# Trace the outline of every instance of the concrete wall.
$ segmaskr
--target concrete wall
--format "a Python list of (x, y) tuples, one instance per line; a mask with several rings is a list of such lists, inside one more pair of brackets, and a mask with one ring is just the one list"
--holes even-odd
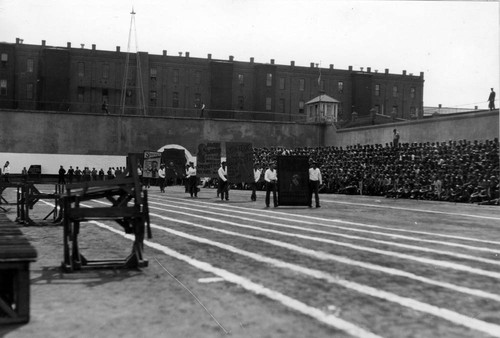
[(167, 145), (179, 145), (185, 148), (195, 157), (198, 144), (204, 141), (222, 141), (222, 156), (225, 156), (225, 142), (230, 141), (252, 142), (255, 147), (265, 147), (280, 146), (291, 148), (308, 146), (313, 147), (325, 145), (342, 146), (361, 144), (384, 144), (392, 141), (392, 129), (397, 128), (401, 135), (400, 142), (431, 142), (463, 139), (472, 140), (494, 139), (499, 136), (499, 111), (486, 111), (376, 126), (337, 130), (332, 126), (317, 125), (286, 122), (218, 120), (213, 119), (124, 116), (10, 110), (0, 110), (0, 167), (9, 159), (13, 173), (20, 173), (23, 167), (33, 164), (41, 164), (43, 174), (55, 174), (62, 163), (68, 169), (69, 165), (82, 167), (86, 166), (106, 169), (110, 166), (125, 166), (125, 155), (131, 152), (142, 152), (146, 150), (158, 150)]
[[(223, 143), (222, 156), (225, 156), (224, 142), (233, 141), (252, 142), (255, 147), (285, 146), (289, 147), (310, 146), (314, 147), (321, 144), (324, 136), (315, 125), (285, 122), (270, 122), (200, 119), (102, 115), (55, 112), (0, 110), (0, 160), (2, 167), (5, 160), (9, 160), (9, 154), (26, 154), (22, 164), (12, 163), (12, 172), (20, 172), (23, 166), (38, 164), (43, 160), (42, 169), (43, 173), (56, 173), (59, 165), (100, 166), (98, 156), (104, 155), (116, 158), (117, 166), (124, 165), (123, 157), (130, 152), (142, 152), (146, 150), (157, 150), (166, 145), (175, 144), (183, 146), (195, 156), (198, 144), (203, 141), (219, 141)], [(50, 158), (50, 154), (86, 156), (85, 163), (75, 163), (74, 158), (67, 156), (72, 162), (65, 161), (59, 156)], [(102, 166), (110, 166), (112, 162), (107, 161)]]
[(359, 127), (355, 128), (336, 130), (334, 126), (328, 126), (325, 135), (325, 145), (342, 146), (361, 144), (383, 144), (392, 142), (393, 129), (396, 128), (400, 134), (400, 143), (423, 142), (438, 142), (463, 139), (470, 140), (482, 140), (499, 138), (499, 110), (494, 111), (484, 111), (455, 115), (434, 117), (421, 120), (387, 124), (376, 126)]

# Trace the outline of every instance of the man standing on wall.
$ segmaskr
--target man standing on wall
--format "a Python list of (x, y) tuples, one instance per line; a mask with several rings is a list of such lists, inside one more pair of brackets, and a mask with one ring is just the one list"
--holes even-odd
[(393, 146), (394, 148), (398, 148), (399, 144), (399, 140), (400, 136), (396, 128), (395, 130), (394, 128), (393, 133)]
[(204, 117), (205, 105), (203, 102), (201, 105), (201, 112), (200, 117), (202, 118)]
[(229, 188), (229, 183), (227, 179), (227, 170), (226, 163), (224, 160), (221, 164), (221, 166), (218, 170), (219, 182), (219, 188), (221, 200), (229, 200), (228, 196)]
[(491, 90), (488, 100), (489, 102), (489, 108), (490, 110), (494, 110), (495, 108), (495, 98), (496, 94), (493, 89), (492, 87)]

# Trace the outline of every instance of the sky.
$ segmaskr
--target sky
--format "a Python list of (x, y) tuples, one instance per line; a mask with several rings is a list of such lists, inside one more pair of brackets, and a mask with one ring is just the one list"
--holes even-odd
[(411, 1), (271, 0), (0, 0), (0, 41), (14, 43), (17, 37), (23, 39), (25, 44), (39, 44), (45, 39), (48, 46), (65, 46), (70, 41), (75, 48), (83, 43), (87, 49), (94, 43), (98, 50), (114, 50), (120, 45), (122, 52), (127, 50), (132, 8), (135, 12), (135, 28), (132, 32), (130, 52), (141, 51), (160, 55), (164, 49), (171, 55), (189, 52), (191, 57), (205, 58), (211, 53), (213, 59), (228, 60), (230, 55), (237, 61), (249, 61), (252, 56), (257, 63), (269, 63), (273, 58), (276, 64), (288, 65), (293, 60), (297, 66), (309, 66), (312, 61), (327, 69), (331, 63), (337, 69), (347, 69), (350, 65), (355, 70), (370, 67), (374, 71), (401, 74), (403, 70), (417, 75), (424, 71), (424, 106), (438, 106), (458, 108), (487, 108), (487, 100), (492, 86), (497, 93), (497, 107), (500, 94), (499, 18), (500, 10), (499, 1)]

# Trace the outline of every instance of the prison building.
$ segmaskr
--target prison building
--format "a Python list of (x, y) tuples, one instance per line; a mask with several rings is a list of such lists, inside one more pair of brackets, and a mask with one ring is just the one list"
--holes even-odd
[(319, 67), (314, 62), (307, 66), (297, 66), (293, 60), (288, 65), (278, 64), (272, 59), (266, 63), (256, 63), (253, 57), (246, 61), (238, 61), (231, 55), (226, 60), (214, 59), (210, 53), (205, 58), (193, 57), (187, 52), (168, 54), (165, 49), (161, 55), (153, 55), (146, 52), (130, 53), (122, 51), (118, 45), (114, 51), (98, 50), (95, 44), (89, 47), (84, 45), (73, 46), (69, 41), (65, 47), (48, 46), (43, 39), (40, 45), (25, 44), (18, 38), (15, 43), (0, 42), (0, 108), (10, 109), (60, 111), (97, 114), (132, 115), (284, 121), (321, 122), (317, 117), (307, 116), (312, 110), (306, 108), (306, 103), (321, 95), (325, 95), (335, 101), (335, 116), (330, 117), (336, 122), (367, 118), (371, 116), (384, 116), (399, 120), (419, 119), (423, 117), (423, 94), (424, 74), (414, 75), (403, 70), (401, 74), (391, 74), (387, 68), (383, 71), (373, 70), (369, 67), (357, 69), (336, 69), (332, 63), (327, 67)]

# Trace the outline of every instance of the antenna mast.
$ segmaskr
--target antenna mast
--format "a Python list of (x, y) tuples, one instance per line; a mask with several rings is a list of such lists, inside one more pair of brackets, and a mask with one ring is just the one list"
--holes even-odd
[[(137, 34), (136, 30), (135, 19), (135, 12), (132, 7), (131, 17), (128, 40), (127, 51), (125, 63), (125, 69), (123, 77), (121, 97), (121, 115), (125, 115), (126, 98), (131, 97), (133, 93), (132, 89), (135, 89), (138, 104), (137, 108), (141, 111), (143, 116), (147, 116), (142, 79), (142, 74), (141, 69), (140, 56), (138, 50)], [(132, 37), (132, 27), (134, 30), (134, 36), (136, 60), (136, 76), (135, 85), (132, 80), (129, 84), (130, 77), (133, 81), (133, 76), (131, 77), (129, 73), (130, 64), (130, 48)]]

